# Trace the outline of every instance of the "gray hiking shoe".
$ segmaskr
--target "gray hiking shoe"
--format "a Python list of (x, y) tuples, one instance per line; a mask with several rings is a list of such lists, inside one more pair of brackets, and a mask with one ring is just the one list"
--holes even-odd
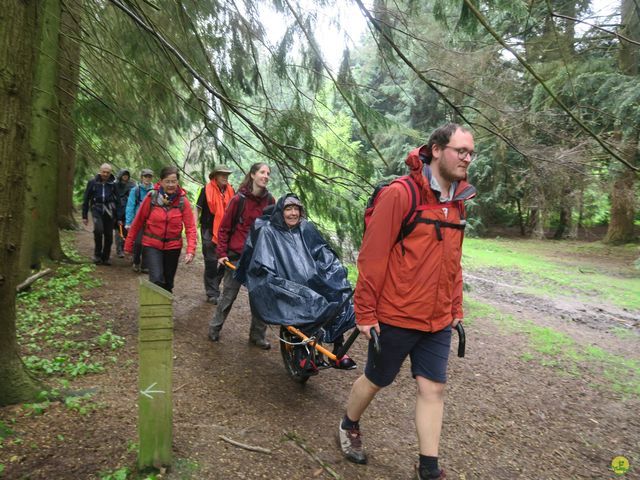
[(415, 466), (416, 480), (444, 480), (447, 478), (444, 469), (441, 469), (437, 472), (430, 474), (426, 472), (421, 472), (417, 463)]
[(349, 461), (359, 464), (367, 464), (367, 458), (362, 445), (362, 436), (359, 428), (345, 429), (342, 428), (342, 419), (339, 426), (339, 439), (342, 452)]
[(271, 345), (267, 340), (263, 339), (250, 339), (248, 344), (255, 346), (264, 350), (269, 350), (271, 347)]

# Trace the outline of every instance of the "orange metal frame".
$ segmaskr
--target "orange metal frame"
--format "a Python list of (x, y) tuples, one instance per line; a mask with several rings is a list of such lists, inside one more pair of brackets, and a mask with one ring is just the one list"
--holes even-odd
[[(316, 349), (319, 352), (327, 356), (330, 360), (335, 362), (338, 361), (336, 355), (314, 341), (310, 342), (309, 341), (309, 345)], [(310, 339), (306, 335), (299, 330), (293, 326), (286, 326), (287, 330), (291, 333), (295, 335), (303, 341)], [(224, 264), (228, 267), (235, 271), (236, 267), (230, 261), (225, 261)]]

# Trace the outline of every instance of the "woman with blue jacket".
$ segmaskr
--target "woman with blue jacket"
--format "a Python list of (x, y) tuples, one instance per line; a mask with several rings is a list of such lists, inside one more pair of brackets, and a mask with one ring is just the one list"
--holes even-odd
[[(138, 185), (133, 188), (129, 195), (126, 207), (125, 228), (129, 230), (142, 202), (147, 195), (153, 188), (153, 172), (149, 169), (141, 169), (141, 180)], [(137, 272), (148, 273), (142, 253), (142, 238), (143, 230), (140, 230), (134, 242), (133, 253), (133, 270)]]

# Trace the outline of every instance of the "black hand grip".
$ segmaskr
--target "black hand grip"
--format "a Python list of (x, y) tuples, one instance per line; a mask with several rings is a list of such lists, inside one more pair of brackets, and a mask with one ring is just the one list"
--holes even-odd
[(375, 369), (379, 363), (379, 359), (381, 348), (379, 340), (379, 336), (374, 327), (372, 327), (369, 332), (371, 336), (371, 341), (373, 345), (373, 358), (372, 356), (373, 364), (373, 368)]
[(462, 323), (458, 323), (455, 328), (456, 328), (458, 335), (459, 339), (458, 348), (458, 357), (462, 358), (463, 357), (465, 356), (466, 338), (464, 329)]
[(358, 336), (360, 332), (358, 328), (354, 328), (353, 332), (351, 334), (343, 345), (339, 347), (335, 354), (338, 360), (342, 358), (347, 352), (350, 348)]
[(380, 343), (379, 340), (379, 336), (374, 327), (373, 329), (373, 326), (370, 330), (371, 339), (373, 342), (374, 351), (376, 355), (379, 355), (381, 351)]

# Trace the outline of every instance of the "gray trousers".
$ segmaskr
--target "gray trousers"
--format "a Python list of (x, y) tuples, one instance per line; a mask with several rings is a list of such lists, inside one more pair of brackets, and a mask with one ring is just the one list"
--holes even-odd
[(224, 276), (224, 268), (218, 268), (218, 258), (216, 254), (216, 245), (212, 241), (212, 232), (208, 229), (201, 229), (202, 251), (204, 259), (204, 284), (206, 296), (218, 299), (220, 295), (220, 285)]
[[(217, 333), (221, 330), (241, 287), (241, 283), (237, 282), (233, 277), (233, 272), (230, 268), (225, 268), (223, 283), (223, 290), (213, 317), (209, 325), (209, 333)], [(266, 340), (267, 325), (258, 318), (252, 312), (249, 339), (255, 341), (262, 340)]]

